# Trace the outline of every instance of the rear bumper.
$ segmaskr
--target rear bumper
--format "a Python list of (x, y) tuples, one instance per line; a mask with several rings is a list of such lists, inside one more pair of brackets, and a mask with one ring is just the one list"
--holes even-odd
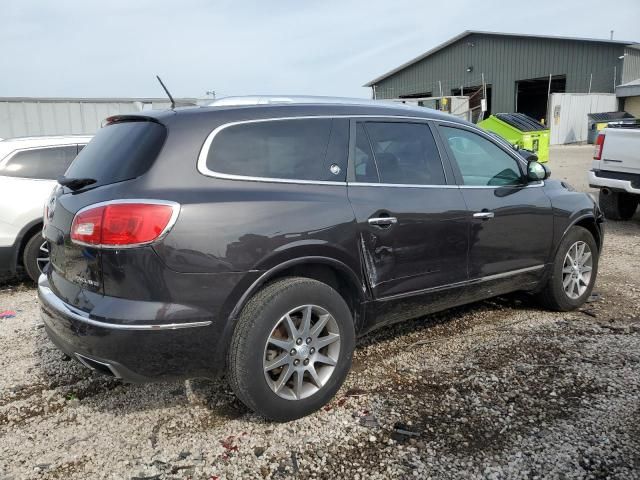
[(589, 186), (593, 188), (601, 188), (605, 187), (617, 191), (622, 191), (633, 194), (640, 194), (640, 176), (634, 180), (630, 179), (612, 178), (607, 176), (606, 172), (598, 171), (597, 173), (593, 170), (588, 172)]
[[(176, 323), (161, 323), (154, 321), (139, 322), (127, 324), (110, 322), (102, 318), (97, 318), (64, 302), (55, 295), (49, 286), (47, 279), (43, 274), (38, 283), (38, 295), (41, 306), (41, 314), (48, 336), (59, 349), (89, 367), (107, 374), (133, 382), (142, 382), (197, 377), (213, 377), (220, 373), (222, 367), (215, 364), (214, 348), (217, 342), (217, 337), (209, 321), (198, 319)], [(124, 308), (130, 308), (133, 321), (143, 307), (127, 299)], [(116, 304), (122, 300), (105, 296), (105, 301)]]

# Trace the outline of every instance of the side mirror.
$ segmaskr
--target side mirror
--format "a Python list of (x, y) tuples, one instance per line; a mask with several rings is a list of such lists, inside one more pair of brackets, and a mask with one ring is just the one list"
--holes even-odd
[(530, 161), (527, 165), (527, 176), (528, 180), (533, 182), (545, 180), (550, 177), (551, 172), (547, 167), (540, 163), (536, 161)]

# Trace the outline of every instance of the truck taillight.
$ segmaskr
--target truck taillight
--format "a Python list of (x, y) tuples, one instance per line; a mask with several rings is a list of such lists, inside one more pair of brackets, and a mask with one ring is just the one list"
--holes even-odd
[(601, 160), (602, 153), (605, 139), (605, 135), (601, 133), (597, 136), (597, 138), (595, 144), (595, 146), (593, 158), (595, 160)]
[(152, 201), (139, 201), (123, 202), (119, 201), (87, 207), (76, 214), (73, 220), (71, 228), (71, 241), (78, 244), (106, 248), (124, 248), (148, 244), (163, 236), (172, 226), (176, 219), (179, 212), (179, 206), (171, 202)]

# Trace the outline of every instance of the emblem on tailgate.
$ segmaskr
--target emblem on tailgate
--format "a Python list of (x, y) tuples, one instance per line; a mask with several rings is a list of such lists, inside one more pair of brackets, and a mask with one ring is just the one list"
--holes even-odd
[(95, 287), (99, 287), (99, 282), (80, 277), (81, 276), (76, 276), (73, 280), (74, 282), (82, 285)]

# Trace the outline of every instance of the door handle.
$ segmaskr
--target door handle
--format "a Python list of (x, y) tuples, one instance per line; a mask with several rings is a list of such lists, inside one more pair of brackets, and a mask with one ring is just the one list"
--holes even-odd
[(368, 218), (368, 222), (370, 225), (383, 226), (387, 226), (398, 223), (397, 222), (397, 218), (395, 217), (376, 217), (372, 218)]
[(483, 211), (481, 212), (477, 212), (473, 214), (473, 217), (479, 219), (487, 220), (488, 219), (494, 218), (494, 212)]

